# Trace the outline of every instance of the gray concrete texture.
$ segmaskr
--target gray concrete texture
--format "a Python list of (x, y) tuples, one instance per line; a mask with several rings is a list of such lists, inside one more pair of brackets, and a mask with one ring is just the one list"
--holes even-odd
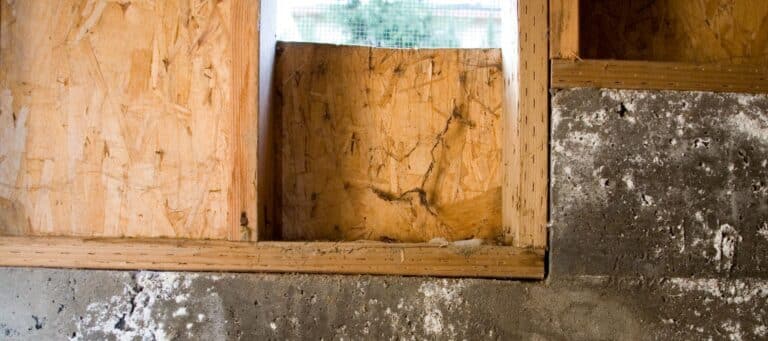
[(400, 277), (93, 271), (37, 269), (0, 269), (0, 339), (151, 340), (174, 339), (234, 340), (305, 339), (396, 339), (623, 340), (679, 339), (748, 340), (768, 339), (768, 96), (687, 92), (630, 91), (577, 89), (553, 93), (551, 144), (551, 246), (549, 274), (546, 281), (515, 281)]

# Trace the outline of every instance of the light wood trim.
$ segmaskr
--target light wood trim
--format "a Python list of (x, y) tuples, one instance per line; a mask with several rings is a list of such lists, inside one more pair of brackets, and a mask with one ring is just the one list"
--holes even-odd
[(0, 237), (0, 266), (47, 267), (69, 267), (94, 269), (196, 271), (277, 272), (449, 276), (541, 279), (544, 275), (544, 252), (501, 246), (481, 246), (474, 248), (420, 244), (394, 244), (367, 242), (334, 243), (330, 242), (262, 242), (256, 243), (240, 242), (155, 239), (89, 239), (58, 237)]
[(550, 0), (550, 40), (550, 58), (576, 59), (579, 55), (579, 0)]
[(258, 102), (259, 42), (259, 1), (247, 0), (233, 0), (231, 4), (231, 18), (232, 92), (233, 117), (231, 131), (233, 135), (234, 159), (231, 190), (229, 192), (229, 227), (228, 240), (257, 240), (257, 224), (258, 220), (257, 205), (257, 168)]
[(519, 133), (517, 104), (520, 89), (518, 73), (519, 63), (519, 38), (517, 6), (517, 0), (502, 2), (502, 61), (505, 86), (503, 101), (504, 109), (502, 113), (502, 140), (503, 144), (502, 153), (502, 225), (505, 235), (505, 240), (509, 241), (512, 237), (512, 230), (514, 223), (518, 218), (518, 212), (515, 208), (516, 191), (514, 187), (518, 182), (519, 176), (519, 170), (517, 166)]
[[(502, 223), (506, 232), (506, 241), (516, 247), (547, 248), (548, 197), (548, 117), (549, 113), (548, 16), (548, 0), (517, 0), (517, 7), (509, 8), (511, 18), (517, 17), (517, 23), (513, 20), (505, 21), (505, 25), (516, 25), (517, 39), (517, 53), (504, 53), (504, 59), (513, 58), (505, 62), (505, 74), (508, 79), (504, 125), (504, 166)], [(514, 42), (509, 46), (504, 46), (503, 50), (515, 50)]]
[(737, 65), (707, 64), (636, 61), (594, 60), (571, 61), (567, 60), (552, 60), (552, 88), (591, 87), (599, 87), (625, 89), (691, 90), (696, 91), (709, 91), (755, 93), (768, 93), (768, 67)]

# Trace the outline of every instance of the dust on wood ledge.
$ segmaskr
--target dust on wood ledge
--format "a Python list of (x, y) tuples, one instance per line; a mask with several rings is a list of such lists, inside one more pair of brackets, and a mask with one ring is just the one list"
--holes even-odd
[(432, 276), (540, 279), (544, 277), (544, 265), (545, 251), (541, 250), (489, 245), (464, 245), (455, 243), (433, 244), (402, 244), (370, 242), (243, 242), (164, 239), (81, 238), (59, 237), (0, 237), (0, 266), (49, 267), (132, 270), (278, 272), (403, 275)]

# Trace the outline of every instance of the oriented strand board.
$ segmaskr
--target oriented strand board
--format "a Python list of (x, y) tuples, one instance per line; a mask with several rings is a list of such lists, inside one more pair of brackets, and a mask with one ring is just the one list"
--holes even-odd
[(768, 59), (768, 1), (762, 0), (659, 0), (649, 1), (581, 0), (581, 57), (587, 59), (612, 59), (706, 63), (715, 62), (723, 64), (755, 64), (764, 65)]
[(206, 1), (202, 0), (126, 1), (29, 0), (0, 2), (0, 234), (29, 235), (178, 237), (240, 240), (253, 238), (241, 225), (251, 226), (255, 220), (255, 142), (255, 116), (257, 57), (251, 42), (256, 31), (258, 2), (243, 0)]
[(429, 241), (434, 238), (504, 240), (501, 225), (501, 124), (503, 85), (500, 50), (496, 49), (475, 49), (405, 50), (311, 44), (282, 43), (278, 48), (276, 75), (277, 88), (276, 114), (281, 123), (280, 151), (276, 163), (280, 177), (276, 198), (282, 214), (279, 234), (285, 240), (377, 240), (407, 242)]

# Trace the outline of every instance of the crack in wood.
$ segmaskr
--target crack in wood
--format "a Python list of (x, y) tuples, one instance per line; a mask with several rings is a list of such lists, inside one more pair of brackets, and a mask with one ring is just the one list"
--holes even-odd
[[(418, 243), (440, 236), (454, 241), (477, 235), (486, 240), (499, 233), (501, 196), (496, 194), (500, 185), (499, 164), (501, 159), (498, 137), (501, 133), (500, 120), (488, 103), (502, 103), (503, 80), (490, 65), (502, 59), (499, 50), (440, 50), (408, 51), (282, 43), (280, 57), (277, 61), (276, 82), (280, 96), (281, 136), (281, 217), (285, 240), (327, 239), (332, 240), (393, 240)], [(323, 63), (324, 72), (297, 74), (296, 70), (318, 70), (318, 63)]]
[(433, 216), (438, 217), (440, 216), (429, 200), (427, 191), (425, 190), (427, 183), (438, 160), (435, 154), (436, 149), (444, 142), (444, 138), (451, 126), (451, 124), (455, 119), (462, 124), (472, 127), (474, 127), (474, 123), (462, 115), (462, 109), (454, 105), (454, 109), (446, 121), (445, 126), (435, 138), (435, 142), (430, 151), (431, 161), (427, 169), (421, 182), (421, 186), (404, 191), (398, 195), (372, 186), (368, 187), (382, 200), (393, 202), (391, 201), (412, 202), (405, 197), (413, 193), (417, 194), (421, 205)]

